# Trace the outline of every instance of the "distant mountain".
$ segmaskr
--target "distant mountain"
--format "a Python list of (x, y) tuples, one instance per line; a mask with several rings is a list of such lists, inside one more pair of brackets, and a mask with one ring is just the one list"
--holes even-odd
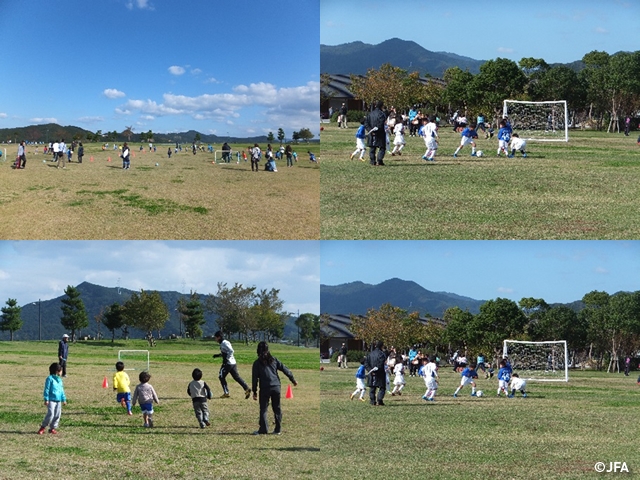
[(320, 64), (322, 73), (337, 74), (356, 74), (363, 75), (371, 68), (378, 69), (381, 65), (388, 63), (409, 71), (417, 71), (423, 76), (427, 74), (441, 79), (445, 70), (455, 66), (475, 74), (479, 73), (479, 67), (486, 61), (473, 59), (446, 52), (436, 52), (430, 51), (414, 42), (394, 38), (375, 45), (367, 44), (359, 41), (335, 46), (320, 45)]
[(422, 315), (428, 314), (441, 318), (448, 307), (457, 306), (474, 314), (479, 313), (479, 307), (486, 301), (477, 300), (447, 292), (433, 292), (425, 289), (413, 281), (408, 281), (394, 278), (373, 286), (362, 282), (354, 282), (335, 286), (321, 285), (320, 292), (321, 312), (333, 314), (366, 314), (367, 310), (371, 308), (378, 309), (382, 304), (389, 303), (395, 306), (411, 311), (417, 311)]
[[(37, 300), (22, 306), (21, 315), (23, 322), (23, 328), (14, 334), (14, 340), (37, 340), (39, 336), (39, 306), (43, 340), (59, 339), (63, 333), (68, 333), (60, 324), (62, 299), (66, 296), (64, 294), (54, 299), (43, 301), (39, 304)], [(135, 291), (124, 288), (99, 286), (88, 282), (83, 282), (76, 287), (79, 291), (88, 314), (89, 326), (77, 334), (96, 336), (99, 327), (94, 318), (101, 313), (102, 309), (114, 303), (124, 304)], [(179, 298), (189, 296), (173, 291), (159, 292), (170, 313), (170, 319), (161, 331), (163, 338), (172, 334), (179, 334), (180, 326), (176, 309)], [(206, 323), (203, 327), (204, 336), (211, 336), (218, 328), (213, 315), (205, 312)], [(297, 331), (295, 324), (295, 317), (290, 317), (285, 326), (284, 338), (296, 339)], [(129, 334), (133, 338), (143, 338), (145, 334), (141, 330), (131, 329)], [(104, 338), (111, 338), (111, 334), (104, 326), (100, 325), (100, 331)], [(0, 339), (9, 340), (9, 332), (0, 333)], [(120, 338), (120, 332), (116, 331), (116, 338)], [(202, 302), (204, 299), (205, 295), (199, 295)]]
[[(0, 142), (5, 143), (25, 140), (31, 142), (48, 142), (63, 138), (67, 144), (75, 139), (86, 142), (89, 134), (97, 133), (74, 126), (61, 126), (57, 124), (45, 124), (22, 127), (0, 129)], [(220, 144), (225, 142), (234, 143), (267, 143), (267, 136), (260, 136), (243, 138), (202, 134), (194, 130), (185, 132), (171, 133), (154, 133), (154, 143), (176, 143), (189, 144), (193, 142), (198, 133), (202, 143)], [(135, 133), (131, 138), (130, 143), (141, 143), (141, 133)], [(116, 142), (130, 141), (119, 132), (115, 138)], [(115, 141), (108, 138), (108, 132), (103, 132), (103, 137), (101, 143)]]

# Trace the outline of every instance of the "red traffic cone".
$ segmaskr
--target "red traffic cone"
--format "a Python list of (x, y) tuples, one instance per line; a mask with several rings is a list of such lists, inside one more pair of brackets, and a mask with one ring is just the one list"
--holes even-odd
[(108, 157), (108, 162), (111, 162), (111, 157)]
[(105, 376), (102, 383), (102, 388), (108, 388), (108, 381), (106, 376)]
[(285, 397), (287, 399), (292, 399), (293, 397), (292, 388), (290, 384), (289, 383)]
[(92, 155), (90, 158), (90, 162), (93, 162), (94, 161), (94, 157)]

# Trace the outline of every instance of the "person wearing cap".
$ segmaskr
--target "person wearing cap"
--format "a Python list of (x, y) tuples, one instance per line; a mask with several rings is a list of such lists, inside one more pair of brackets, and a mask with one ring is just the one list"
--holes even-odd
[(240, 376), (237, 370), (237, 366), (232, 345), (229, 341), (224, 339), (221, 330), (214, 333), (214, 337), (219, 344), (221, 353), (212, 355), (214, 359), (222, 356), (223, 362), (219, 372), (219, 379), (224, 392), (221, 398), (226, 398), (230, 397), (226, 377), (229, 373), (235, 381), (243, 387), (245, 394), (245, 399), (249, 398), (251, 394), (251, 390), (245, 381)]
[(63, 334), (62, 338), (59, 343), (58, 351), (59, 363), (62, 369), (62, 377), (66, 377), (66, 366), (68, 354), (68, 345), (69, 335)]

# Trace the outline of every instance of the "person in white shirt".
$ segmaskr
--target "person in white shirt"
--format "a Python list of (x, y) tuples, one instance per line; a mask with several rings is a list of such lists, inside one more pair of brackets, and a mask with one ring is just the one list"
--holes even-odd
[(523, 138), (522, 140), (517, 133), (513, 133), (511, 140), (511, 154), (507, 156), (512, 159), (515, 155), (516, 149), (522, 153), (523, 158), (527, 158), (526, 149), (526, 142)]
[(224, 339), (221, 331), (217, 331), (214, 335), (214, 337), (219, 344), (221, 353), (212, 355), (214, 359), (222, 356), (223, 362), (219, 372), (219, 379), (224, 392), (221, 398), (226, 398), (230, 397), (228, 386), (226, 381), (226, 377), (229, 373), (235, 381), (242, 386), (245, 392), (245, 399), (249, 398), (251, 394), (251, 390), (245, 381), (240, 376), (237, 370), (237, 366), (232, 345), (229, 341)]

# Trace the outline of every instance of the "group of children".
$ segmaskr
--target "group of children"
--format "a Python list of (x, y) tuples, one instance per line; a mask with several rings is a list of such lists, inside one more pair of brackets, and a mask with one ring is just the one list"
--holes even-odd
[[(518, 374), (513, 372), (509, 361), (504, 359), (499, 363), (500, 369), (498, 375), (499, 384), (497, 392), (498, 398), (503, 391), (508, 398), (513, 398), (518, 390), (523, 398), (527, 397), (525, 380), (520, 378)], [(434, 356), (423, 358), (417, 375), (424, 379), (426, 389), (425, 393), (421, 398), (428, 402), (434, 402), (439, 383), (438, 367)], [(405, 371), (404, 361), (396, 359), (395, 362), (387, 363), (387, 390), (390, 386), (389, 374), (393, 371), (394, 377), (393, 383), (394, 387), (390, 392), (392, 396), (402, 395), (402, 391), (406, 384), (404, 375)], [(474, 380), (478, 378), (476, 370), (476, 364), (473, 363), (463, 369), (460, 384), (453, 394), (454, 399), (467, 384), (471, 386), (471, 396), (476, 396), (476, 384)], [(359, 400), (365, 401), (364, 397), (366, 389), (365, 382), (366, 377), (365, 358), (362, 358), (360, 367), (356, 373), (356, 389), (350, 396), (351, 400), (359, 396)], [(510, 383), (511, 394), (507, 391)]]
[[(509, 158), (513, 158), (517, 150), (522, 154), (523, 158), (527, 157), (525, 140), (520, 138), (518, 134), (513, 132), (509, 121), (505, 118), (500, 121), (499, 125), (497, 157), (504, 153)], [(435, 116), (423, 118), (418, 134), (425, 142), (426, 150), (422, 158), (425, 162), (433, 162), (438, 148), (438, 127), (435, 121)], [(394, 135), (394, 148), (390, 152), (392, 156), (402, 155), (402, 150), (406, 144), (404, 134), (404, 125), (402, 117), (394, 117), (392, 122), (388, 122), (385, 127), (387, 134), (387, 151), (390, 147), (389, 138), (391, 131)], [(462, 130), (460, 144), (452, 156), (456, 159), (459, 153), (467, 144), (472, 146), (471, 156), (476, 156), (476, 144), (474, 140), (478, 138), (476, 124), (472, 123)], [(350, 159), (357, 157), (363, 162), (366, 149), (365, 138), (366, 140), (365, 119), (363, 118), (355, 135), (356, 139), (356, 150), (351, 154)]]

